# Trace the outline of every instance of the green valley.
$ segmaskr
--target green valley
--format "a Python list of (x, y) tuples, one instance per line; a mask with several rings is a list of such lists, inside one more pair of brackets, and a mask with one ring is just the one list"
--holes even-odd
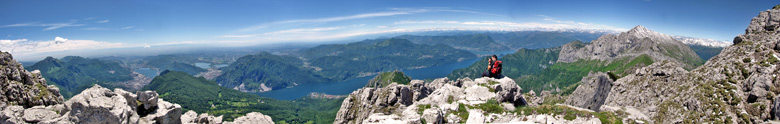
[(341, 105), (343, 98), (330, 99), (306, 97), (295, 100), (278, 100), (270, 98), (262, 97), (232, 89), (219, 86), (216, 82), (207, 80), (201, 77), (194, 77), (184, 72), (172, 71), (163, 71), (160, 75), (154, 78), (152, 82), (144, 87), (143, 90), (153, 90), (160, 94), (159, 98), (175, 103), (180, 104), (185, 111), (192, 110), (201, 113), (207, 113), (218, 116), (223, 115), (225, 120), (231, 120), (250, 112), (261, 112), (272, 117), (274, 122), (279, 123), (332, 123), (336, 113)]

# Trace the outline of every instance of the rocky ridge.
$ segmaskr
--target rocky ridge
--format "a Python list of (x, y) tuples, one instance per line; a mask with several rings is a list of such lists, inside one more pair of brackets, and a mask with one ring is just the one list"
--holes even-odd
[(27, 72), (8, 52), (0, 52), (0, 66), (0, 85), (4, 89), (0, 97), (0, 123), (34, 123), (49, 124), (94, 123), (109, 124), (120, 123), (124, 124), (135, 123), (246, 123), (273, 123), (269, 116), (254, 112), (238, 118), (233, 122), (222, 122), (221, 117), (215, 117), (204, 113), (199, 116), (193, 116), (194, 110), (182, 115), (181, 105), (170, 103), (159, 98), (157, 93), (153, 91), (139, 91), (134, 94), (120, 89), (110, 90), (97, 85), (83, 91), (69, 100), (64, 101), (56, 86), (52, 85), (46, 86), (46, 82), (37, 71)]
[(60, 104), (64, 102), (64, 98), (60, 95), (59, 88), (53, 85), (47, 85), (46, 80), (41, 75), (40, 71), (35, 71), (29, 72), (23, 68), (22, 64), (13, 59), (12, 55), (7, 52), (0, 52), (0, 83), (1, 81), (0, 87), (0, 108), (11, 105), (19, 105), (25, 108), (29, 108), (33, 106)]
[(686, 45), (670, 36), (647, 29), (643, 26), (639, 25), (626, 32), (623, 32), (619, 34), (606, 34), (591, 42), (585, 45), (581, 43), (568, 43), (562, 46), (562, 50), (559, 54), (558, 62), (574, 62), (580, 60), (603, 60), (610, 61), (616, 59), (627, 57), (636, 57), (645, 54), (650, 56), (655, 61), (663, 61), (665, 60), (674, 61), (685, 64), (684, 68), (692, 69), (697, 65), (703, 62), (695, 52)]
[(427, 83), (421, 80), (411, 80), (408, 85), (401, 85), (394, 83), (382, 88), (365, 87), (352, 92), (344, 101), (335, 119), (334, 123), (446, 123), (543, 123), (547, 122), (564, 123), (594, 123), (599, 122), (599, 118), (585, 117), (570, 120), (562, 118), (562, 115), (534, 114), (516, 113), (516, 107), (527, 106), (526, 97), (534, 99), (534, 97), (521, 94), (522, 90), (511, 78), (494, 79), (490, 78), (478, 78), (474, 80), (467, 78), (452, 80), (445, 78), (440, 78)]
[[(602, 106), (596, 110), (628, 113), (627, 119), (645, 120), (652, 123), (777, 123), (780, 113), (780, 98), (776, 95), (780, 93), (780, 79), (776, 77), (780, 72), (780, 52), (780, 30), (780, 8), (776, 7), (759, 13), (757, 17), (753, 18), (745, 33), (734, 38), (734, 45), (727, 47), (719, 54), (711, 59), (701, 66), (690, 71), (683, 69), (683, 65), (677, 61), (662, 61), (637, 70), (633, 73), (615, 81), (607, 94), (596, 94), (600, 96), (607, 96)], [(580, 92), (585, 96), (596, 95), (595, 92)], [(592, 87), (592, 85), (580, 85), (580, 87)]]
[(608, 74), (601, 72), (591, 73), (586, 77), (581, 80), (579, 85), (572, 94), (570, 94), (564, 103), (569, 105), (598, 111), (598, 110), (604, 103), (613, 85), (613, 80), (609, 78)]

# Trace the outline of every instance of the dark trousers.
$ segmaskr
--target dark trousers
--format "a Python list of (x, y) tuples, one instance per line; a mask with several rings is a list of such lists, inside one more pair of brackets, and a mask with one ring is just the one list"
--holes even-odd
[(484, 72), (482, 75), (482, 77), (487, 77), (496, 78), (500, 78), (503, 77), (499, 74), (487, 72)]

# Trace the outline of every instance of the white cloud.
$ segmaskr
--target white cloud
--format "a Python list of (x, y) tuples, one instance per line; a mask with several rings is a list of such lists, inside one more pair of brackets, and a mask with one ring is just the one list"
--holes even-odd
[(496, 23), (488, 22), (464, 22), (461, 24), (470, 25), (496, 25)]
[(84, 28), (81, 30), (112, 30), (108, 28), (96, 27), (90, 27), (88, 28)]
[(152, 46), (148, 45), (145, 45), (142, 47), (146, 48), (150, 48)]
[(12, 24), (0, 26), (0, 28), (3, 27), (30, 27), (34, 26), (41, 27), (48, 27), (43, 29), (44, 31), (58, 29), (58, 28), (69, 27), (74, 27), (83, 26), (86, 24), (76, 24), (77, 21), (75, 20), (71, 20), (70, 22), (54, 23), (42, 23), (36, 22), (22, 23)]
[(405, 15), (421, 13), (436, 12), (452, 12), (465, 13), (480, 14), (498, 16), (506, 17), (506, 16), (494, 14), (484, 13), (474, 11), (462, 10), (458, 10), (446, 8), (441, 8), (428, 7), (424, 8), (391, 8), (390, 11), (377, 12), (373, 13), (367, 13), (344, 16), (329, 17), (310, 19), (304, 19), (288, 20), (265, 23), (257, 25), (242, 29), (239, 31), (252, 31), (269, 27), (274, 25), (278, 25), (294, 23), (324, 23), (328, 22), (341, 21), (366, 18), (381, 17), (401, 15)]
[(25, 42), (29, 40), (25, 39), (17, 39), (15, 40), (0, 40), (0, 46), (3, 48), (10, 48), (10, 47), (15, 45), (21, 42)]
[(231, 38), (243, 38), (250, 37), (254, 37), (257, 35), (224, 35), (220, 37)]
[(0, 49), (7, 50), (16, 56), (28, 56), (41, 54), (46, 53), (62, 51), (77, 50), (89, 50), (102, 49), (117, 48), (126, 47), (126, 44), (122, 43), (115, 43), (98, 41), (88, 40), (70, 40), (65, 38), (59, 37), (55, 37), (54, 40), (46, 41), (31, 41), (26, 39), (6, 40), (0, 40), (0, 45), (1, 43)]
[(129, 26), (121, 28), (122, 30), (134, 28), (136, 26)]
[(96, 21), (96, 23), (107, 23), (111, 21), (109, 20), (103, 20), (99, 21)]
[(1, 26), (0, 27), (17, 27), (32, 26), (37, 26), (38, 24), (38, 22), (33, 22), (29, 23), (23, 23), (13, 24)]
[(597, 29), (610, 30), (619, 32), (628, 30), (628, 29), (617, 27), (607, 25), (599, 24), (587, 23), (583, 22), (579, 22), (568, 20), (559, 20), (555, 19), (552, 17), (544, 15), (536, 15), (542, 17), (544, 21), (550, 22), (554, 22), (560, 24), (564, 24), (572, 26), (567, 28), (571, 28), (590, 29)]
[(305, 33), (309, 33), (318, 32), (335, 30), (345, 28), (343, 27), (322, 27), (318, 28), (308, 28), (292, 29), (277, 31), (272, 32), (264, 33), (264, 35), (270, 35), (287, 34), (294, 34)]
[[(253, 31), (279, 25), (285, 25), (297, 27), (273, 31), (225, 35), (219, 36), (223, 38), (244, 38), (249, 40), (241, 41), (218, 41), (222, 43), (231, 43), (236, 42), (247, 43), (259, 43), (282, 42), (291, 41), (295, 42), (318, 41), (337, 40), (356, 36), (377, 34), (390, 33), (422, 32), (427, 31), (524, 31), (528, 30), (549, 31), (574, 31), (607, 32), (623, 31), (628, 30), (611, 26), (589, 23), (564, 20), (557, 20), (551, 17), (543, 15), (537, 15), (543, 18), (541, 22), (526, 22), (494, 21), (488, 20), (484, 21), (426, 20), (401, 20), (393, 22), (389, 24), (361, 24), (363, 23), (352, 24), (336, 27), (308, 27), (313, 26), (327, 25), (330, 22), (379, 17), (403, 15), (434, 12), (450, 12), (467, 13), (500, 16), (494, 14), (463, 10), (456, 10), (445, 8), (392, 8), (388, 11), (372, 13), (366, 13), (353, 15), (310, 19), (289, 20), (266, 23), (248, 28), (241, 29), (241, 31)], [(216, 41), (211, 42), (207, 41), (202, 43), (216, 43)], [(371, 26), (376, 28), (366, 28), (363, 26)], [(273, 27), (273, 29), (278, 29), (282, 27)]]
[(272, 25), (276, 25), (294, 23), (321, 23), (348, 20), (365, 18), (378, 17), (389, 16), (400, 15), (404, 15), (408, 14), (417, 13), (424, 10), (417, 10), (415, 11), (397, 11), (387, 12), (367, 13), (347, 16), (333, 17), (322, 18), (312, 19), (306, 19), (290, 20), (282, 21), (267, 23), (250, 27), (242, 29), (240, 30), (243, 31), (251, 31), (268, 27)]
[(40, 26), (47, 26), (49, 27), (42, 30), (51, 30), (60, 28), (65, 27), (73, 27), (82, 26), (85, 24), (75, 24), (75, 22), (72, 22), (68, 23), (60, 23), (44, 24)]
[(190, 44), (205, 43), (210, 43), (208, 42), (204, 42), (188, 41), (180, 41), (178, 42), (169, 42), (159, 43), (149, 45), (151, 46), (157, 46), (172, 45)]
[(67, 39), (60, 37), (55, 37), (55, 40), (54, 41), (64, 42), (68, 40), (69, 39)]
[(461, 22), (455, 21), (445, 21), (435, 20), (419, 21), (401, 20), (403, 21), (399, 21), (392, 23), (395, 24), (456, 24)]
[[(301, 35), (308, 34), (317, 33), (335, 30), (346, 28), (343, 26), (339, 26), (337, 27), (325, 27), (309, 28), (305, 28), (291, 29), (276, 31), (263, 33), (261, 34), (257, 34), (237, 35), (223, 35), (220, 37), (227, 38), (246, 38), (262, 36), (268, 36), (289, 35)], [(352, 27), (360, 27), (366, 25), (364, 24), (354, 24), (356, 25), (352, 25)]]

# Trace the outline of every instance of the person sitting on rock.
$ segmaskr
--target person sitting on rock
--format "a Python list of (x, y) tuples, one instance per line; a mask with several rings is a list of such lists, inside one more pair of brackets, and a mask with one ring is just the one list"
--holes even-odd
[(488, 66), (486, 70), (487, 71), (483, 73), (482, 77), (500, 78), (504, 77), (501, 75), (502, 61), (497, 60), (497, 56), (496, 55), (492, 55), (492, 57), (488, 59)]

